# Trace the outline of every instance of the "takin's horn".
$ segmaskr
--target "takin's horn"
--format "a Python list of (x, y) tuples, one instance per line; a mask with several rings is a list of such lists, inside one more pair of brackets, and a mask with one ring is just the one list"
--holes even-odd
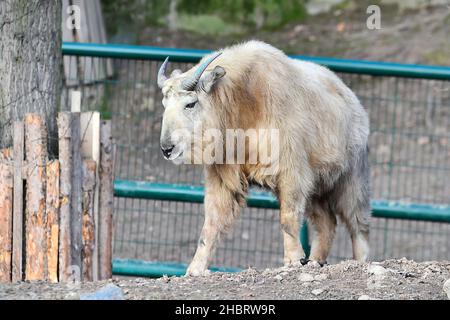
[(193, 91), (197, 85), (199, 81), (201, 76), (206, 69), (212, 61), (222, 54), (222, 52), (219, 52), (214, 55), (201, 64), (197, 69), (192, 77), (185, 79), (182, 83), (182, 88), (185, 90), (189, 91)]
[(162, 88), (164, 84), (164, 83), (167, 79), (166, 75), (165, 75), (168, 62), (169, 58), (169, 55), (164, 61), (160, 68), (158, 72), (157, 85), (158, 83), (159, 88)]

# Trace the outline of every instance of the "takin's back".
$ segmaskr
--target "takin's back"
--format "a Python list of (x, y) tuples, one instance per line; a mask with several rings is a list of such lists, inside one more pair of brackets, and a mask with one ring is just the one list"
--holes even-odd
[(314, 63), (290, 58), (281, 51), (261, 41), (250, 41), (223, 49), (223, 54), (210, 66), (221, 65), (227, 73), (215, 94), (226, 96), (234, 96), (229, 92), (246, 91), (237, 95), (251, 97), (239, 104), (239, 99), (230, 102), (227, 108), (236, 109), (233, 114), (239, 114), (240, 124), (234, 124), (244, 129), (251, 127), (275, 127), (280, 129), (281, 137), (290, 140), (286, 145), (298, 145), (307, 152), (319, 148), (325, 152), (316, 156), (323, 162), (339, 162), (344, 160), (343, 150), (366, 148), (369, 131), (369, 123), (367, 114), (354, 93), (329, 69)]

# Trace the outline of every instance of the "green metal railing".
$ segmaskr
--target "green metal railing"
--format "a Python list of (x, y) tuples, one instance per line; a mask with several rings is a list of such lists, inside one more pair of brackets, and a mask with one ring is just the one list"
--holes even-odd
[[(176, 201), (199, 203), (203, 203), (204, 199), (204, 188), (200, 186), (152, 183), (136, 181), (116, 180), (114, 184), (114, 193), (115, 197), (146, 199)], [(372, 209), (372, 216), (379, 218), (400, 219), (420, 221), (426, 221), (450, 223), (450, 206), (413, 204), (405, 205), (397, 202), (381, 201), (372, 201), (371, 205)], [(276, 198), (268, 192), (251, 191), (247, 200), (248, 207), (279, 209), (279, 204)], [(301, 243), (306, 248), (310, 247), (308, 242)]]
[[(158, 135), (161, 112), (156, 112), (156, 107), (160, 106), (160, 93), (156, 86), (156, 74), (159, 63), (169, 55), (173, 67), (187, 67), (211, 51), (201, 50), (146, 47), (139, 46), (63, 43), (63, 54), (69, 58), (66, 85), (83, 90), (84, 104), (89, 109), (98, 109), (112, 116), (117, 147), (115, 194), (115, 217), (116, 223), (114, 273), (145, 276), (178, 275), (183, 274), (189, 259), (199, 233), (195, 229), (202, 211), (203, 193), (199, 170), (166, 164), (159, 156)], [(371, 157), (374, 198), (372, 202), (376, 252), (382, 252), (378, 259), (421, 250), (421, 259), (428, 257), (449, 257), (450, 209), (450, 148), (450, 120), (450, 68), (446, 67), (363, 61), (318, 57), (290, 56), (321, 64), (340, 74), (344, 81), (354, 90), (367, 108), (371, 117)], [(249, 196), (240, 232), (243, 240), (227, 240), (222, 252), (222, 260), (216, 265), (223, 265), (232, 260), (241, 267), (245, 266), (244, 258), (253, 254), (255, 260), (264, 255), (275, 256), (280, 249), (271, 247), (278, 235), (269, 227), (276, 218), (277, 201), (270, 193), (252, 191)], [(255, 240), (243, 247), (239, 243), (250, 237), (245, 234), (259, 227), (266, 236), (268, 242), (260, 245), (265, 240)], [(337, 259), (345, 258), (346, 244), (339, 239)], [(305, 224), (301, 234), (302, 245), (308, 249), (308, 232)], [(113, 62), (114, 72), (109, 76), (106, 71), (108, 62)], [(181, 229), (187, 228), (185, 234), (170, 226), (177, 223)], [(218, 268), (223, 271), (235, 271), (241, 268)], [(155, 256), (145, 254), (147, 246)], [(263, 267), (267, 262), (259, 260), (258, 264)], [(154, 262), (142, 262), (143, 257)], [(73, 72), (77, 79), (69, 78)], [(431, 248), (424, 247), (431, 241)]]
[[(211, 52), (210, 50), (184, 49), (123, 45), (80, 43), (66, 43), (62, 45), (63, 54), (75, 56), (85, 56), (107, 58), (136, 59), (162, 61), (169, 55), (170, 61), (179, 62), (198, 62), (205, 55)], [(342, 72), (358, 74), (402, 77), (428, 79), (450, 80), (450, 68), (448, 67), (380, 62), (322, 57), (315, 57), (299, 55), (291, 55), (292, 58), (309, 61), (323, 65), (331, 69), (336, 72)]]

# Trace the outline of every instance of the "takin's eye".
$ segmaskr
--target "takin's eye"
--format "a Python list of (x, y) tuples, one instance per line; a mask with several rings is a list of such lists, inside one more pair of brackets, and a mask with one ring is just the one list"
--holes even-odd
[(188, 104), (185, 106), (185, 109), (191, 109), (195, 107), (193, 106), (195, 106), (197, 102), (193, 102)]

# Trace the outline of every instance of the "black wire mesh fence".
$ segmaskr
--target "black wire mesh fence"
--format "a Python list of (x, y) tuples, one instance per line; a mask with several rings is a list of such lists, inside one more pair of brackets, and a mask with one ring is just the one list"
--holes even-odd
[[(355, 92), (369, 113), (371, 122), (370, 151), (372, 190), (372, 198), (400, 202), (406, 205), (413, 203), (450, 205), (450, 81), (407, 78), (341, 73), (341, 77)], [(103, 116), (112, 118), (113, 134), (116, 145), (115, 174), (118, 179), (199, 185), (203, 184), (202, 167), (189, 165), (175, 165), (163, 159), (160, 152), (159, 138), (162, 113), (161, 94), (156, 84), (156, 77), (160, 62), (147, 60), (135, 60), (72, 56), (65, 56), (66, 79), (63, 106), (69, 106), (69, 90), (81, 90), (83, 110), (99, 110)], [(189, 262), (194, 253), (203, 218), (203, 204), (124, 198), (115, 198), (114, 257), (158, 261)], [(213, 262), (216, 266), (265, 268), (282, 265), (282, 243), (278, 211), (270, 209), (245, 208), (232, 233), (224, 237)], [(372, 218), (371, 245), (371, 259), (376, 260), (397, 257), (405, 257), (417, 260), (450, 259), (450, 224), (431, 222)], [(351, 242), (343, 226), (339, 225), (329, 262), (334, 262), (351, 257)], [(186, 70), (192, 64), (172, 63), (171, 67)]]

